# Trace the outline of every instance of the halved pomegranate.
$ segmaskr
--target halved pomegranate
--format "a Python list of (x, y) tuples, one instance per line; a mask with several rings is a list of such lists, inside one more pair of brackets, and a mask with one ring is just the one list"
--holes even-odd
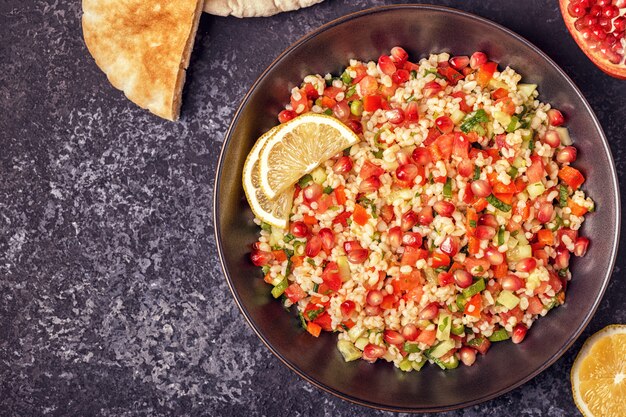
[(578, 45), (594, 64), (611, 76), (622, 79), (626, 79), (626, 41), (625, 37), (626, 23), (626, 0), (560, 0), (560, 7), (563, 18), (569, 31)]

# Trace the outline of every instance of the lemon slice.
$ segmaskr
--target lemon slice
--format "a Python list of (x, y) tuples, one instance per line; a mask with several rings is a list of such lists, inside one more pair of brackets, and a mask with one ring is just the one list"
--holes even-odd
[(353, 131), (338, 120), (329, 116), (313, 113), (306, 113), (282, 125), (267, 141), (261, 152), (260, 159), (261, 187), (266, 195), (271, 199), (275, 198), (285, 190), (294, 185), (296, 181), (304, 175), (312, 171), (319, 165), (346, 148), (352, 146), (360, 140)]
[(587, 340), (576, 358), (571, 371), (571, 381), (574, 400), (581, 413), (586, 417), (626, 417), (626, 325), (610, 325), (596, 333)]
[(245, 195), (255, 216), (264, 222), (283, 229), (287, 227), (293, 199), (294, 190), (293, 186), (280, 193), (274, 200), (269, 199), (261, 189), (260, 184), (259, 155), (267, 140), (275, 134), (280, 129), (282, 124), (273, 128), (260, 137), (255, 144), (249, 154), (244, 164), (242, 179)]

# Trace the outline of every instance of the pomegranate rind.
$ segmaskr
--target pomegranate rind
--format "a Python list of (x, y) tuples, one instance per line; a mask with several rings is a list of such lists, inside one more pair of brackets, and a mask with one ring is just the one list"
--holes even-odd
[(626, 64), (614, 64), (612, 63), (602, 56), (590, 49), (574, 26), (575, 18), (571, 17), (567, 11), (567, 7), (571, 0), (559, 0), (560, 10), (568, 31), (579, 47), (592, 62), (601, 70), (611, 76), (620, 79), (626, 79)]

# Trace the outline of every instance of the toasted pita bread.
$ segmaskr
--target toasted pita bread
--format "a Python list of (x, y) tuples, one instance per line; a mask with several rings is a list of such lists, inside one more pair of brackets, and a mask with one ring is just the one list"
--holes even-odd
[(281, 12), (290, 11), (310, 6), (321, 2), (323, 0), (206, 0), (204, 6), (204, 11), (211, 14), (222, 16), (232, 15), (238, 17), (253, 17), (270, 16)]
[(181, 96), (190, 55), (204, 0), (82, 0), (83, 11), (82, 24), (85, 43), (97, 64), (107, 76), (113, 86), (123, 91), (129, 100), (159, 116), (171, 120), (177, 120), (180, 108)]

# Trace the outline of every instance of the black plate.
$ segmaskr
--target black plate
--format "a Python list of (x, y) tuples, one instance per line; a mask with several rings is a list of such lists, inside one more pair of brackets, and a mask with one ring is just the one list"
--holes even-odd
[[(620, 219), (620, 202), (615, 168), (606, 139), (594, 114), (578, 89), (557, 65), (533, 45), (511, 31), (480, 17), (448, 8), (422, 5), (409, 5), (376, 8), (349, 15), (329, 23), (298, 41), (279, 56), (259, 78), (245, 97), (233, 120), (224, 142), (215, 185), (214, 212), (218, 249), (224, 272), (238, 306), (263, 343), (292, 370), (315, 385), (339, 397), (364, 405), (389, 410), (422, 412), (447, 410), (475, 404), (498, 396), (526, 382), (557, 360), (580, 334), (596, 310), (609, 280), (616, 256)], [(486, 356), (479, 358), (476, 365), (445, 372), (434, 366), (426, 366), (421, 372), (403, 373), (384, 361), (371, 365), (361, 361), (345, 363), (336, 348), (336, 336), (328, 333), (315, 340), (300, 328), (295, 317), (287, 313), (269, 294), (270, 287), (262, 281), (260, 271), (247, 260), (250, 244), (256, 240), (258, 232), (243, 192), (241, 178), (243, 163), (256, 138), (277, 123), (276, 116), (289, 99), (288, 89), (300, 83), (304, 76), (311, 73), (339, 73), (351, 58), (374, 60), (395, 45), (404, 46), (413, 61), (430, 52), (447, 51), (460, 56), (480, 49), (503, 67), (509, 65), (523, 75), (523, 81), (538, 84), (542, 101), (551, 103), (567, 115), (569, 128), (580, 155), (576, 164), (588, 178), (583, 188), (596, 202), (598, 211), (588, 216), (583, 229), (592, 242), (587, 257), (573, 260), (574, 279), (568, 291), (566, 304), (536, 322), (521, 346), (508, 342), (495, 344)]]

